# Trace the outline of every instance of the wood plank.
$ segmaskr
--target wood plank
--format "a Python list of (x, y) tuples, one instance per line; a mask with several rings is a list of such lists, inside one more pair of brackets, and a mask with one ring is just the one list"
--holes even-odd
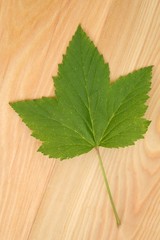
[[(1, 169), (0, 180), (0, 240), (7, 240), (95, 240), (160, 240), (160, 235), (160, 110), (160, 40), (160, 0), (154, 0), (109, 0), (105, 1), (101, 0), (40, 0), (34, 1), (20, 0), (16, 1), (10, 0), (0, 0), (0, 7), (0, 100), (1, 104), (0, 113), (0, 165)], [(8, 103), (12, 101), (50, 96), (54, 95), (54, 89), (51, 77), (57, 73), (57, 66), (61, 61), (67, 45), (80, 22), (110, 65), (111, 77), (113, 82), (118, 76), (147, 65), (154, 65), (152, 87), (148, 103), (149, 108), (145, 116), (152, 121), (144, 140), (140, 140), (132, 147), (121, 149), (100, 149), (118, 211), (123, 224), (117, 228), (98, 164), (97, 156), (94, 150), (87, 154), (62, 162), (48, 158), (36, 152), (41, 143), (30, 136), (31, 132), (10, 107)]]

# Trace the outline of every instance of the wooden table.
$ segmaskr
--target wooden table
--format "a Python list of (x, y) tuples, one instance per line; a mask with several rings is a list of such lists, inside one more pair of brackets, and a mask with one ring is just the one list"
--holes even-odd
[[(149, 240), (160, 240), (160, 235), (160, 0), (44, 0), (29, 1), (25, 0), (1, 0), (0, 5), (0, 99), (0, 229), (0, 240)], [(7, 103), (18, 100), (37, 98), (44, 96), (54, 96), (53, 83), (51, 77), (57, 73), (57, 66), (61, 61), (67, 45), (80, 22), (84, 29), (94, 42), (110, 66), (112, 81), (120, 75), (126, 74), (136, 69), (149, 65), (154, 65), (153, 73), (152, 88), (150, 93), (149, 106), (146, 117), (152, 121), (144, 140), (138, 140), (134, 146), (121, 149), (100, 149), (118, 211), (123, 224), (117, 228), (98, 163), (97, 157), (94, 150), (87, 154), (61, 162), (57, 160), (48, 158), (37, 152), (40, 142), (30, 136), (31, 132)]]

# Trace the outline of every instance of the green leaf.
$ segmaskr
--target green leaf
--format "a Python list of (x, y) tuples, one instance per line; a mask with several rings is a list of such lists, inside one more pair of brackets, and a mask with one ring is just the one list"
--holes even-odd
[(39, 150), (44, 154), (56, 158), (64, 159), (73, 157), (89, 151), (93, 148), (99, 146), (107, 147), (111, 148), (116, 147), (123, 147), (134, 144), (136, 140), (142, 138), (147, 129), (149, 122), (143, 116), (147, 108), (145, 104), (148, 97), (147, 93), (150, 91), (150, 85), (152, 66), (146, 67), (122, 77), (113, 83), (109, 83), (109, 66), (105, 63), (102, 55), (100, 55), (97, 49), (80, 26), (79, 26), (68, 47), (66, 54), (63, 58), (63, 62), (59, 65), (58, 76), (53, 78), (56, 90), (56, 98), (46, 98), (16, 102), (10, 104), (20, 116), (26, 124), (32, 131), (32, 135), (43, 142)]
[(53, 78), (56, 90), (55, 97), (44, 98), (33, 100), (20, 101), (10, 104), (26, 124), (32, 131), (32, 135), (37, 139), (41, 140), (42, 144), (39, 151), (50, 157), (64, 159), (73, 157), (88, 152), (94, 147), (97, 151), (102, 171), (107, 189), (116, 218), (118, 225), (120, 222), (113, 201), (99, 151), (98, 146), (113, 148), (123, 147), (134, 144), (136, 140), (143, 138), (150, 122), (143, 117), (147, 109), (146, 101), (148, 98), (148, 94), (151, 84), (152, 66), (142, 68), (118, 79), (114, 83), (110, 83), (109, 74), (109, 66), (104, 61), (103, 56), (99, 53), (97, 49), (80, 26), (79, 26), (69, 45), (65, 56), (63, 56), (63, 62), (59, 66), (57, 76)]

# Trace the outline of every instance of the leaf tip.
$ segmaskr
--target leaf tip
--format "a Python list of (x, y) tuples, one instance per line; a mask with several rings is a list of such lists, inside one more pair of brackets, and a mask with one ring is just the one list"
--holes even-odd
[(16, 103), (18, 102), (9, 102), (10, 107), (14, 110), (16, 111), (15, 109), (16, 107)]
[(87, 37), (88, 39), (88, 36), (86, 34), (86, 33), (83, 28), (81, 24), (79, 24), (76, 31), (74, 35), (78, 35), (78, 34), (82, 35), (86, 35)]
[(83, 31), (82, 25), (80, 23), (77, 28), (77, 31)]
[(13, 105), (15, 104), (13, 102), (9, 102), (9, 104), (12, 108), (12, 104)]
[(149, 65), (151, 66), (147, 66), (145, 69), (147, 70), (148, 77), (149, 75), (149, 80), (151, 80), (152, 76), (153, 69), (154, 65)]

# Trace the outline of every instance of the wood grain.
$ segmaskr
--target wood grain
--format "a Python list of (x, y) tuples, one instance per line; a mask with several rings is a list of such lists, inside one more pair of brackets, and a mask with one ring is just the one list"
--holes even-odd
[[(0, 7), (0, 104), (0, 234), (0, 240), (148, 240), (160, 240), (160, 234), (160, 0), (60, 0), (0, 0)], [(56, 74), (58, 65), (61, 61), (67, 45), (79, 23), (80, 23), (95, 43), (110, 65), (112, 80), (121, 75), (147, 65), (154, 65), (152, 88), (150, 93), (149, 106), (146, 117), (152, 120), (151, 124), (144, 140), (138, 141), (135, 146), (118, 150), (112, 149), (100, 149), (118, 211), (123, 224), (117, 228), (98, 164), (97, 157), (94, 150), (89, 153), (70, 160), (60, 162), (53, 159), (49, 159), (36, 151), (40, 143), (30, 135), (30, 131), (10, 107), (8, 103), (17, 100), (37, 98), (43, 96), (52, 96), (54, 92), (51, 77)]]

